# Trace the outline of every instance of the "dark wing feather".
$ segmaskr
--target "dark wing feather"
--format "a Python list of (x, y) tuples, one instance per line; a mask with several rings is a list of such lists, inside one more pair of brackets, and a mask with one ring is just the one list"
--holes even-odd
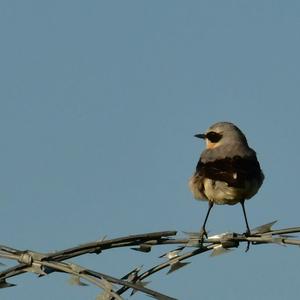
[(203, 163), (200, 158), (196, 168), (196, 172), (201, 176), (217, 181), (222, 181), (227, 182), (229, 186), (239, 187), (243, 187), (246, 180), (251, 180), (256, 179), (259, 181), (261, 181), (263, 177), (260, 167), (259, 163), (255, 157), (249, 158), (243, 158), (239, 156), (236, 156), (232, 158), (226, 158), (205, 163)]

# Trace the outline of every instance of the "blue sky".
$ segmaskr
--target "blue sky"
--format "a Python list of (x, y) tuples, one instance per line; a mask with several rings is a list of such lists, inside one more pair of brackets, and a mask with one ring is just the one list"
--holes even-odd
[[(204, 145), (192, 136), (219, 120), (235, 122), (246, 134), (250, 145), (256, 150), (266, 177), (260, 192), (246, 204), (250, 225), (254, 227), (278, 219), (278, 227), (299, 226), (298, 171), (300, 164), (299, 154), (300, 72), (300, 5), (298, 1), (78, 1), (10, 1), (5, 0), (0, 3), (1, 62), (0, 75), (0, 158), (1, 244), (23, 249), (51, 251), (98, 239), (106, 235), (111, 238), (129, 234), (165, 230), (199, 231), (208, 204), (194, 200), (186, 185)], [(169, 276), (163, 272), (153, 277), (150, 287), (179, 299), (197, 300), (200, 294), (204, 299), (293, 299), (299, 295), (299, 247), (253, 246), (247, 254), (242, 247), (227, 255), (211, 258), (206, 254), (192, 258), (189, 266)], [(1, 299), (95, 299), (98, 292), (94, 287), (80, 288), (67, 285), (65, 275), (55, 274), (39, 279), (30, 274), (11, 279), (18, 287), (1, 290)], [(74, 260), (80, 264), (114, 276), (121, 276), (141, 263), (148, 267), (160, 262), (157, 258), (166, 249), (158, 249), (150, 254), (141, 254), (124, 250)], [(208, 223), (209, 232), (244, 231), (241, 207), (218, 206), (214, 209)], [(147, 299), (145, 295), (137, 294), (132, 299)]]

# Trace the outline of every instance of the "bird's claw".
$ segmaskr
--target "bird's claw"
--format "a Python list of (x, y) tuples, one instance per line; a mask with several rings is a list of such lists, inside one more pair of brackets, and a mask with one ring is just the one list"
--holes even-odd
[(247, 229), (245, 233), (244, 231), (244, 235), (247, 237), (251, 236), (251, 232), (250, 229)]
[(203, 241), (204, 243), (204, 238), (207, 238), (208, 236), (206, 231), (204, 227), (202, 227), (199, 234), (199, 240), (202, 247)]
[[(246, 238), (247, 237), (251, 236), (251, 232), (248, 228), (244, 234)], [(248, 252), (250, 248), (250, 241), (247, 241), (247, 246), (245, 252)]]

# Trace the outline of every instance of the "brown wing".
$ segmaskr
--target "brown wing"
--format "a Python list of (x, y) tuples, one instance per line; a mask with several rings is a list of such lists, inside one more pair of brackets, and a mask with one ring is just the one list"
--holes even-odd
[(251, 180), (256, 179), (259, 181), (261, 181), (263, 177), (260, 167), (259, 163), (255, 157), (251, 158), (243, 158), (239, 156), (234, 156), (236, 157), (222, 159), (211, 162), (203, 163), (200, 158), (196, 168), (196, 173), (203, 177), (218, 181), (222, 181), (227, 182), (229, 186), (239, 187), (243, 187), (246, 180)]

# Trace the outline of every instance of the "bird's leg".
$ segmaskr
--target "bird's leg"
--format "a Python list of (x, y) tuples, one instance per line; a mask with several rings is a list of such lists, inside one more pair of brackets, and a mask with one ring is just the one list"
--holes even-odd
[(248, 235), (250, 235), (251, 231), (250, 233), (250, 228), (248, 222), (246, 213), (245, 209), (245, 205), (244, 204), (245, 200), (243, 200), (242, 199), (241, 204), (243, 211), (243, 213), (246, 225), (246, 227), (247, 229), (245, 234)]
[(205, 219), (200, 231), (200, 239), (202, 244), (204, 237), (208, 238), (207, 237), (207, 233), (205, 228), (208, 218), (208, 217), (213, 206), (213, 202), (212, 201), (208, 201), (209, 206), (208, 209)]
[[(242, 208), (245, 221), (247, 230), (246, 231), (245, 233), (244, 233), (246, 237), (251, 235), (250, 227), (249, 226), (246, 213), (245, 208), (245, 203), (244, 205), (245, 200), (243, 200), (239, 203), (241, 203)], [(245, 252), (247, 252), (248, 251), (250, 246), (250, 242), (248, 240), (247, 245)]]

